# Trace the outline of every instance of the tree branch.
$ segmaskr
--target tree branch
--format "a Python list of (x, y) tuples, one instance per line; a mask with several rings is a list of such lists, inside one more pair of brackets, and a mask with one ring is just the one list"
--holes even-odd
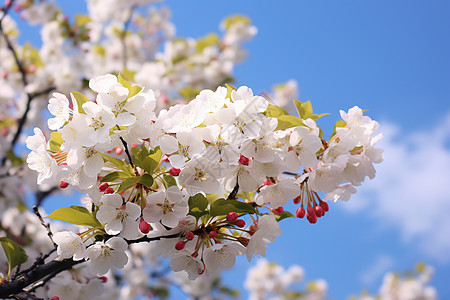
[[(85, 259), (76, 261), (72, 259), (65, 259), (63, 260), (53, 260), (44, 264), (36, 264), (30, 269), (18, 276), (13, 280), (4, 284), (0, 284), (0, 298), (11, 298), (18, 294), (23, 293), (25, 288), (31, 285), (33, 285), (30, 290), (34, 290), (37, 286), (35, 285), (41, 285), (40, 281), (43, 279), (46, 282), (61, 272), (69, 269), (76, 265), (86, 261)], [(175, 238), (179, 236), (179, 234), (172, 234), (165, 236), (149, 237), (145, 236), (135, 240), (125, 240), (129, 244), (156, 241), (165, 238)]]

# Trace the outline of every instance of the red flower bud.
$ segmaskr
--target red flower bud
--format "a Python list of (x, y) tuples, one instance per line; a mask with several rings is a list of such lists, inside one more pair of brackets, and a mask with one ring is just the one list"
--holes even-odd
[(318, 217), (322, 217), (325, 213), (325, 212), (322, 207), (318, 205), (319, 206), (317, 206), (314, 208), (316, 216)]
[(142, 220), (139, 224), (139, 228), (142, 233), (145, 234), (149, 233), (150, 229), (150, 225), (144, 220)]
[(176, 250), (180, 250), (184, 249), (186, 243), (184, 241), (180, 241), (176, 243), (175, 248)]
[(114, 190), (110, 187), (108, 187), (108, 188), (104, 190), (104, 194), (110, 194), (114, 193)]
[(241, 228), (243, 228), (245, 225), (245, 221), (241, 219), (240, 219), (238, 220), (237, 220), (235, 224), (237, 224), (235, 225)]
[(284, 212), (284, 208), (282, 207), (277, 207), (279, 208), (272, 209), (272, 212), (277, 215), (279, 215), (283, 213)]
[(239, 162), (240, 164), (248, 166), (249, 164), (250, 159), (246, 157), (241, 154), (240, 157)]
[(181, 170), (181, 169), (173, 167), (169, 170), (169, 174), (173, 176), (178, 176), (180, 174)]
[(228, 213), (226, 218), (227, 222), (232, 223), (236, 222), (236, 221), (238, 218), (238, 214), (235, 212), (232, 212)]
[(189, 240), (195, 239), (194, 238), (195, 236), (193, 232), (191, 231), (187, 233), (189, 234), (186, 235), (186, 239)]
[(103, 283), (106, 283), (108, 279), (106, 276), (100, 276), (102, 277), (97, 277), (101, 280), (102, 280)]
[(102, 182), (104, 183), (99, 184), (98, 189), (103, 192), (109, 187), (109, 184), (106, 182)]
[(69, 185), (70, 184), (64, 181), (60, 181), (60, 188), (64, 189), (68, 187)]
[(301, 200), (301, 197), (299, 196), (295, 197), (293, 200), (294, 204), (299, 204)]
[(302, 207), (298, 207), (296, 211), (296, 215), (298, 218), (302, 218), (304, 217), (306, 212), (304, 208), (301, 206)]
[(329, 211), (329, 205), (325, 202), (321, 201), (323, 202), (320, 202), (320, 205), (326, 213), (327, 212)]
[(209, 237), (211, 238), (215, 238), (217, 236), (217, 232), (216, 231), (212, 231), (209, 233)]

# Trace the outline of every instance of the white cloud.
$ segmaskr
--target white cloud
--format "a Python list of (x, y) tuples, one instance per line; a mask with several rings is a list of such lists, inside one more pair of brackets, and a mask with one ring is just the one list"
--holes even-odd
[(375, 260), (372, 265), (367, 268), (361, 275), (361, 279), (362, 283), (366, 285), (370, 285), (374, 283), (393, 267), (394, 263), (394, 259), (390, 257), (385, 255), (379, 255)]
[(385, 137), (379, 144), (385, 151), (385, 161), (381, 164), (376, 166), (377, 172), (376, 178), (371, 181), (367, 181), (358, 189), (358, 193), (344, 207), (350, 211), (359, 211), (365, 207), (371, 211), (374, 217), (379, 219), (383, 226), (397, 227), (405, 241), (417, 247), (431, 257), (443, 262), (450, 262), (450, 114), (447, 118), (430, 130), (410, 133), (401, 132), (396, 126), (389, 124), (382, 124), (382, 130)]

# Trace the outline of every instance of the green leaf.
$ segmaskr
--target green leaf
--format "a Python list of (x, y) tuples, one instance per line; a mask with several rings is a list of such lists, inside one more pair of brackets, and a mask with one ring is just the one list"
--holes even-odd
[(165, 181), (166, 188), (168, 188), (172, 186), (176, 186), (177, 184), (175, 178), (171, 175), (165, 175), (164, 173), (163, 177), (164, 183)]
[(17, 266), (27, 261), (28, 257), (24, 249), (19, 245), (9, 238), (5, 237), (1, 237), (0, 242), (5, 253), (8, 263), (9, 266), (8, 271), (8, 280), (9, 280), (11, 273), (12, 269)]
[(162, 151), (158, 148), (160, 147), (157, 147), (149, 152), (149, 156), (144, 159), (142, 164), (142, 168), (147, 172), (150, 174), (154, 174), (153, 173), (159, 164), (160, 161), (162, 156)]
[(298, 100), (294, 100), (294, 104), (297, 110), (300, 117), (300, 118), (305, 119), (312, 118), (313, 114), (313, 111), (312, 106), (310, 101), (304, 102), (304, 103)]
[(250, 25), (251, 24), (251, 20), (247, 16), (241, 15), (234, 15), (227, 17), (223, 22), (225, 29), (229, 29), (232, 25), (238, 22), (241, 22), (246, 25)]
[(265, 116), (268, 117), (272, 117), (277, 118), (280, 116), (285, 115), (289, 115), (289, 113), (287, 111), (280, 107), (270, 104), (269, 103), (268, 107), (264, 113)]
[(120, 172), (116, 171), (111, 173), (110, 173), (103, 177), (100, 181), (101, 182), (111, 182), (122, 177), (121, 174), (124, 175), (126, 175)]
[(277, 116), (278, 121), (278, 125), (276, 129), (277, 130), (282, 130), (294, 127), (301, 126), (305, 126), (301, 119), (297, 117), (289, 115), (282, 115), (278, 117)]
[(125, 162), (125, 159), (120, 160), (122, 159), (115, 158), (103, 153), (100, 153), (104, 160), (109, 162), (121, 170), (130, 177), (133, 176), (133, 173), (130, 165)]
[(197, 41), (196, 45), (196, 49), (198, 53), (202, 53), (204, 49), (208, 47), (213, 45), (217, 45), (219, 42), (219, 38), (217, 34), (213, 33), (211, 33), (202, 38), (199, 38)]
[(154, 181), (153, 177), (151, 175), (147, 174), (143, 174), (140, 178), (139, 183), (140, 183), (150, 188), (153, 185)]
[(58, 220), (73, 224), (85, 226), (96, 227), (101, 227), (101, 224), (85, 207), (73, 205), (69, 207), (65, 207), (57, 209), (45, 218)]
[(219, 199), (217, 200), (211, 204), (210, 210), (210, 214), (213, 218), (215, 216), (226, 215), (230, 212), (235, 212), (239, 214), (252, 214), (256, 212), (255, 208), (250, 204), (246, 203), (236, 200)]
[(126, 178), (120, 186), (117, 192), (119, 194), (125, 191), (136, 184), (137, 182), (138, 184), (141, 178), (140, 176), (135, 176), (137, 177), (132, 177)]
[(181, 96), (187, 100), (187, 101), (191, 101), (193, 99), (199, 94), (201, 90), (192, 88), (188, 86), (185, 87), (179, 91), (180, 96)]
[(80, 27), (84, 26), (85, 25), (90, 22), (91, 22), (91, 18), (87, 15), (75, 15), (75, 23)]
[(289, 218), (293, 218), (294, 216), (293, 214), (287, 211), (282, 211), (284, 212), (280, 214), (275, 216), (277, 221), (279, 222), (284, 219)]
[(81, 93), (77, 92), (72, 92), (70, 93), (71, 97), (74, 111), (78, 111), (78, 113), (85, 114), (86, 114), (83, 108), (82, 107), (83, 104), (90, 101), (88, 98)]
[(127, 99), (134, 97), (142, 91), (142, 87), (141, 87), (138, 85), (133, 85), (133, 87), (129, 81), (128, 81), (119, 73), (117, 77), (118, 77), (118, 82), (128, 89), (129, 91), (129, 95), (128, 93)]
[(332, 134), (331, 135), (330, 140), (336, 133), (336, 129), (339, 127), (344, 127), (348, 124), (346, 122), (342, 120), (338, 120), (335, 124), (334, 126), (334, 130)]
[(191, 196), (188, 201), (189, 207), (189, 214), (193, 216), (197, 219), (201, 217), (203, 215), (207, 213), (206, 209), (208, 205), (208, 201), (204, 195), (199, 193), (194, 196)]
[(225, 82), (225, 86), (226, 86), (228, 91), (227, 92), (226, 98), (230, 99), (231, 101), (231, 95), (232, 91), (236, 91), (236, 88), (226, 83)]
[(55, 131), (51, 133), (49, 145), (50, 145), (50, 150), (56, 153), (59, 152), (61, 152), (61, 148), (60, 147), (64, 142), (63, 138), (62, 140), (62, 134), (59, 132)]

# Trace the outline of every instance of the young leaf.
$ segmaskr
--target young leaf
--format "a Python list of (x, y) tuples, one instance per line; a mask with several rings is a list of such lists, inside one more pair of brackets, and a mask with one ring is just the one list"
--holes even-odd
[(64, 143), (64, 140), (62, 138), (62, 134), (59, 132), (55, 131), (51, 133), (51, 136), (49, 144), (50, 146), (50, 150), (56, 153), (59, 152), (61, 152), (60, 146)]
[(154, 181), (152, 176), (148, 174), (143, 174), (140, 178), (139, 183), (140, 183), (150, 188), (153, 185)]
[(311, 118), (313, 115), (313, 111), (312, 106), (310, 101), (304, 102), (304, 103), (298, 100), (294, 100), (294, 104), (297, 110), (300, 117), (300, 118), (304, 119)]
[(210, 214), (213, 218), (213, 216), (226, 215), (230, 212), (235, 212), (239, 214), (252, 214), (256, 212), (254, 207), (250, 204), (246, 203), (236, 200), (219, 199), (217, 200), (211, 204), (210, 210)]
[(116, 171), (111, 173), (110, 173), (103, 177), (100, 181), (101, 182), (111, 182), (117, 179), (126, 176), (120, 176), (125, 174), (121, 172)]
[(168, 188), (172, 186), (176, 186), (177, 184), (175, 178), (171, 175), (165, 175), (164, 173), (163, 177), (164, 183), (165, 181), (166, 188)]
[(226, 83), (225, 82), (225, 86), (226, 86), (228, 91), (227, 92), (226, 98), (230, 99), (231, 101), (231, 95), (232, 91), (236, 91), (236, 88)]
[(264, 113), (265, 116), (268, 117), (272, 117), (277, 118), (280, 116), (285, 115), (289, 115), (287, 111), (280, 107), (270, 104), (269, 103), (268, 107)]
[(301, 119), (297, 117), (289, 115), (282, 115), (278, 117), (277, 116), (278, 121), (278, 125), (276, 129), (277, 130), (281, 130), (299, 126), (305, 126)]
[(81, 93), (77, 92), (72, 92), (70, 93), (73, 105), (74, 111), (78, 111), (78, 113), (85, 114), (85, 112), (83, 108), (82, 107), (83, 104), (90, 101), (88, 98)]
[(141, 177), (139, 176), (135, 177), (132, 177), (126, 178), (120, 186), (117, 192), (118, 193), (120, 194), (121, 193), (133, 186), (140, 181)]
[(206, 213), (206, 209), (208, 204), (208, 201), (205, 196), (199, 193), (199, 194), (190, 197), (188, 201), (189, 207), (189, 214), (193, 216), (197, 219), (201, 217), (202, 215)]
[(133, 176), (133, 173), (130, 165), (127, 164), (124, 159), (121, 160), (110, 156), (103, 153), (100, 153), (104, 160), (109, 162), (121, 170), (130, 177)]
[(8, 271), (8, 278), (9, 280), (11, 274), (11, 270), (15, 267), (27, 261), (28, 257), (24, 249), (19, 245), (9, 238), (5, 237), (1, 237), (0, 242), (5, 253), (8, 263), (9, 266)]
[(160, 161), (162, 156), (162, 151), (158, 148), (160, 147), (156, 147), (155, 150), (151, 151), (149, 156), (144, 159), (141, 166), (144, 170), (150, 174), (152, 174), (159, 164)]
[(279, 222), (284, 219), (289, 218), (293, 218), (294, 216), (293, 214), (287, 211), (282, 211), (284, 212), (280, 214), (275, 216), (277, 221)]
[(65, 207), (57, 209), (45, 218), (53, 219), (62, 221), (67, 222), (73, 224), (94, 227), (101, 227), (101, 224), (85, 207), (73, 205), (69, 207)]

